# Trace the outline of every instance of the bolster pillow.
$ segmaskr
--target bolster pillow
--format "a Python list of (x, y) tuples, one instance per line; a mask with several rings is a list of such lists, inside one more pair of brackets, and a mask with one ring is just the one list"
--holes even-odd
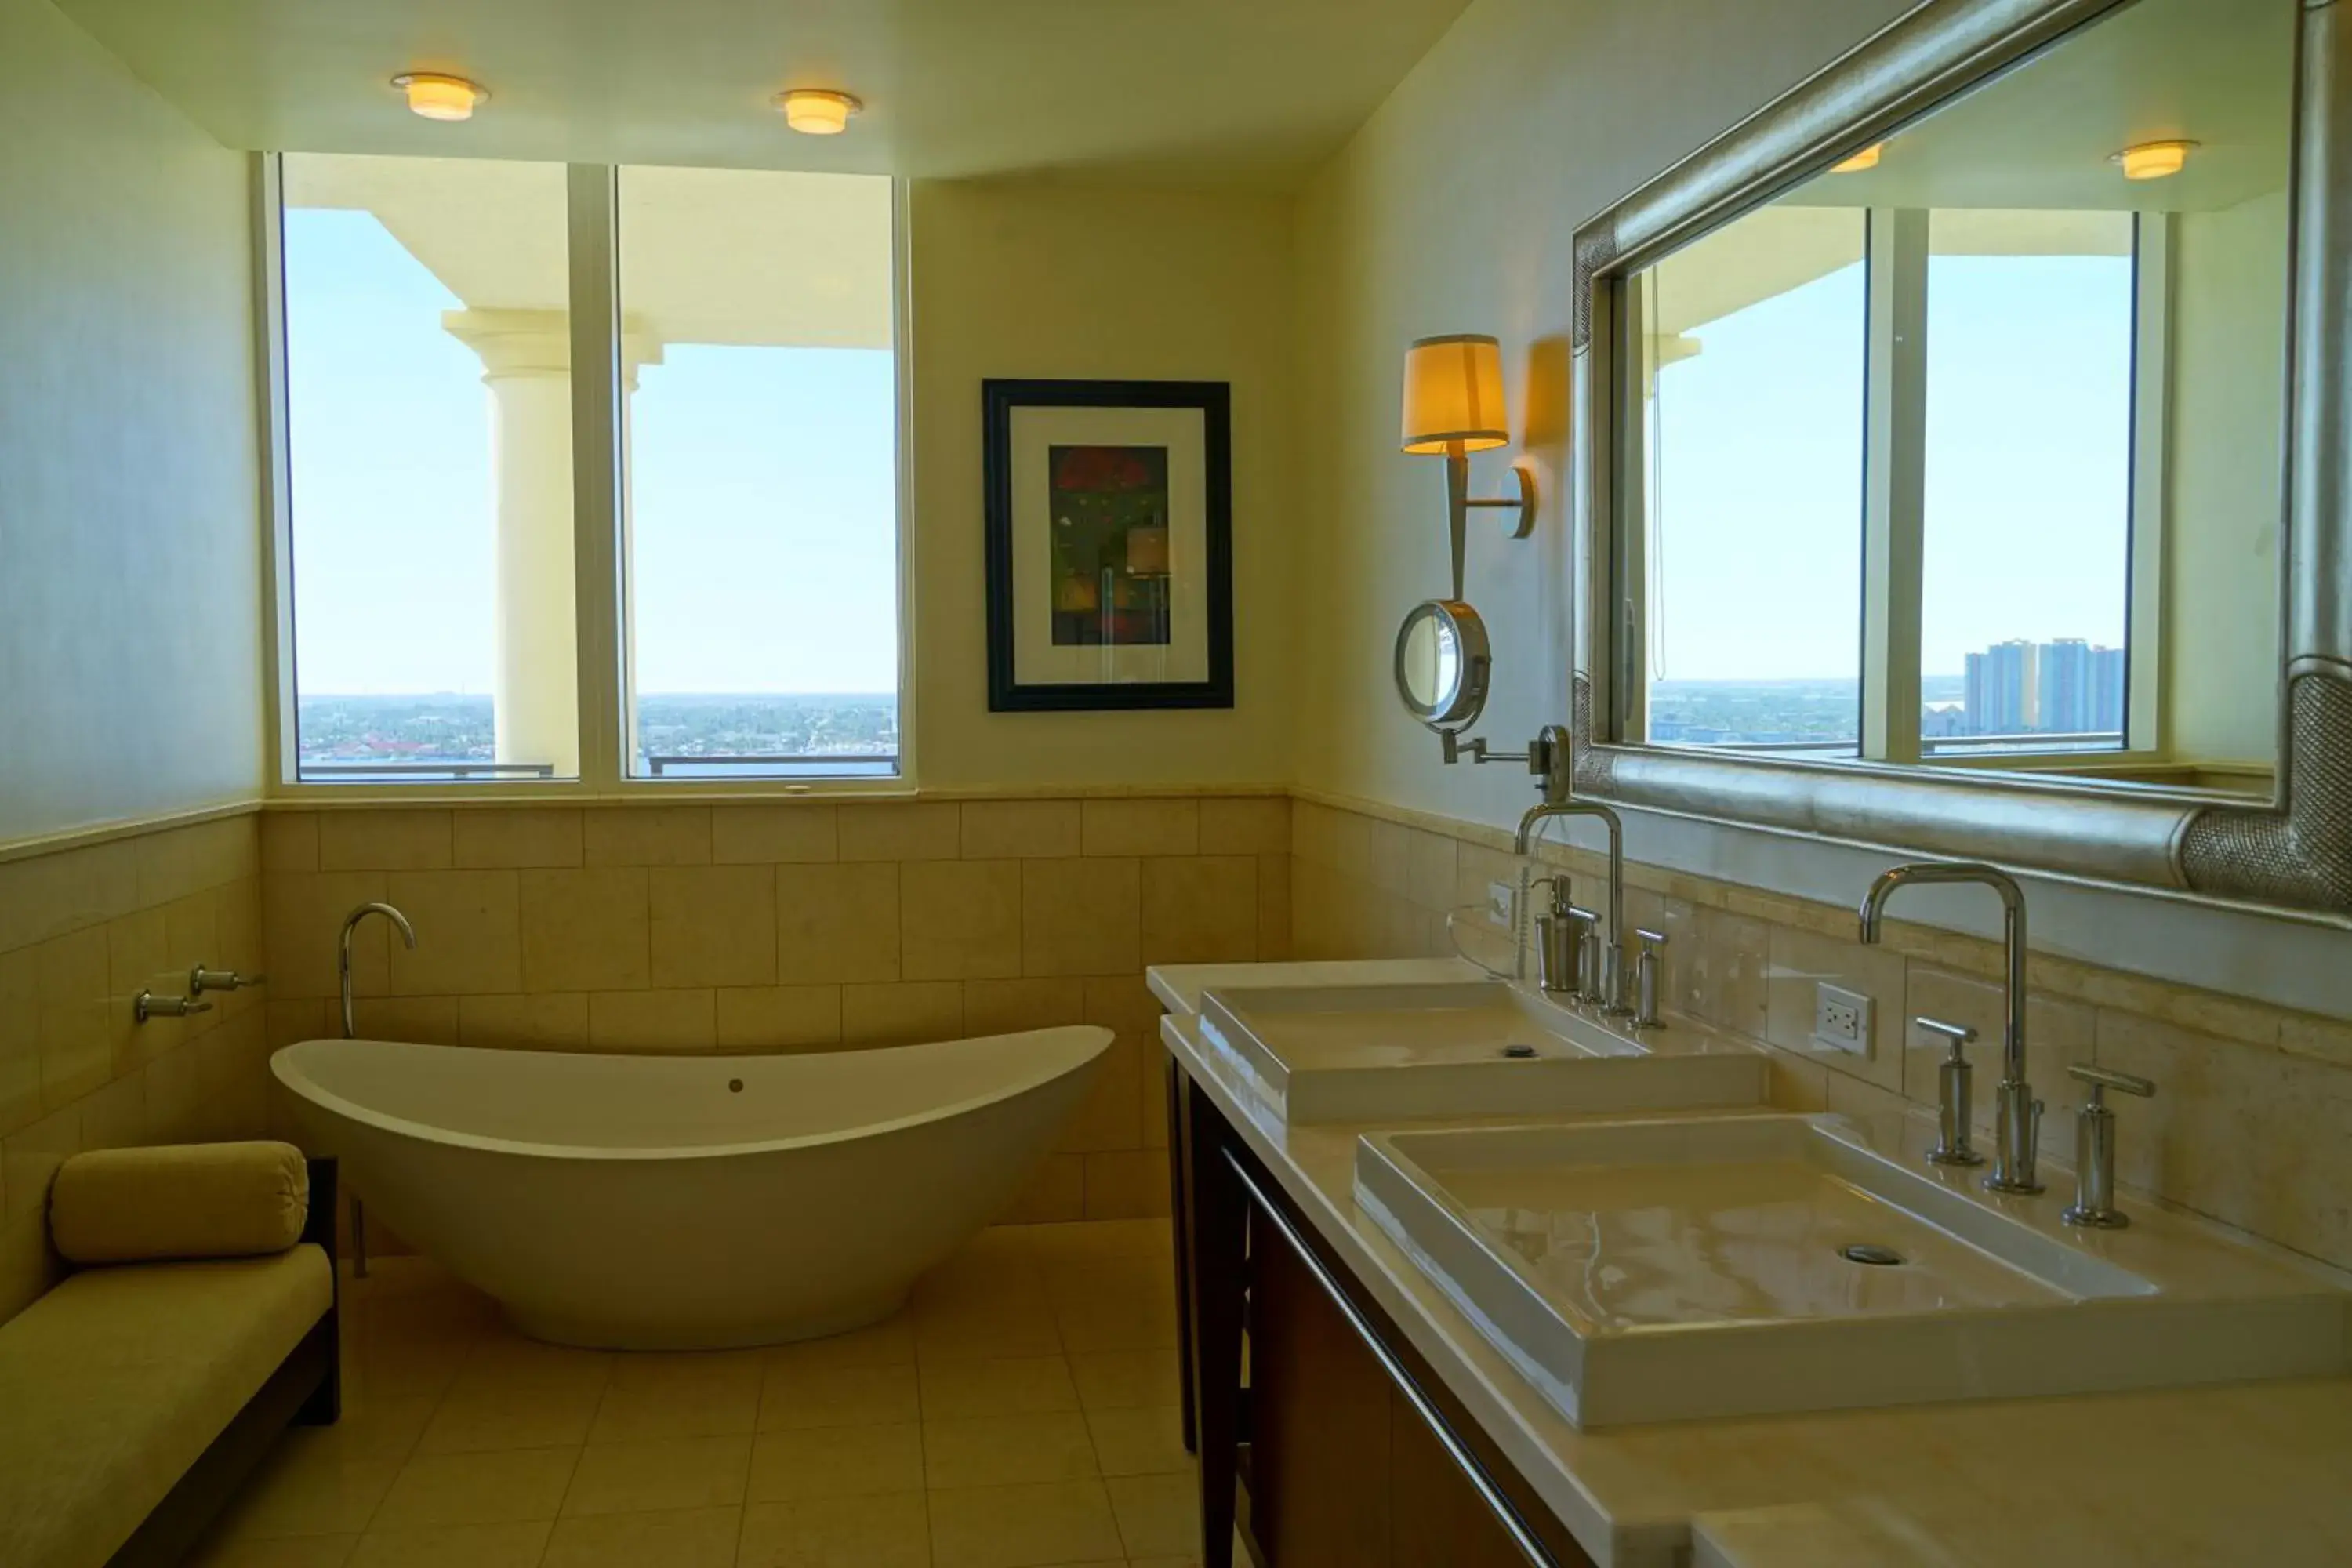
[(49, 1212), (51, 1240), (59, 1255), (76, 1264), (110, 1264), (161, 1259), (245, 1257), (283, 1252), (300, 1240), (309, 1207), (308, 1167), (301, 1152), (284, 1142), (258, 1141), (117, 1149), (77, 1155), (62, 1163), (50, 1191)]

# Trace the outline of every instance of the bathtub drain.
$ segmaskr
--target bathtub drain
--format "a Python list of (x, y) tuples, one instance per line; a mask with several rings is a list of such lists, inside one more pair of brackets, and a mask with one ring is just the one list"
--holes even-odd
[(729, 1081), (729, 1089), (730, 1093), (740, 1093), (744, 1086), (741, 1079), (733, 1079)]

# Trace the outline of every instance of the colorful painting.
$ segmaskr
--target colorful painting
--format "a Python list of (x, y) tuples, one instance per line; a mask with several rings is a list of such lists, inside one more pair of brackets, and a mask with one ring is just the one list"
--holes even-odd
[(1052, 446), (1048, 454), (1053, 644), (1059, 647), (1164, 646), (1171, 641), (1169, 551), (1169, 452), (1165, 447)]

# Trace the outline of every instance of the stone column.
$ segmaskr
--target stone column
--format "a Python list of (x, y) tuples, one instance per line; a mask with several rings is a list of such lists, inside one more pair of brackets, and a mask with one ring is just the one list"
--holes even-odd
[[(552, 765), (558, 777), (575, 777), (579, 772), (577, 663), (569, 317), (561, 310), (472, 309), (445, 312), (443, 326), (480, 357), (491, 403), (497, 531), (496, 761)], [(659, 347), (631, 339), (625, 345), (624, 398), (634, 388), (637, 365), (659, 360)]]

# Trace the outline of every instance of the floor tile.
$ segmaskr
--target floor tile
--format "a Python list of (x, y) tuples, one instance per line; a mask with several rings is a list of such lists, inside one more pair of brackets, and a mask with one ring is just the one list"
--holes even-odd
[(1051, 1307), (1041, 1292), (1033, 1299), (989, 1298), (917, 1310), (915, 1329), (919, 1357), (927, 1365), (937, 1360), (1059, 1355), (1063, 1345)]
[(1181, 1403), (1177, 1361), (1171, 1350), (1073, 1352), (1066, 1358), (1082, 1405), (1089, 1411), (1171, 1405)]
[(370, 1532), (362, 1536), (345, 1568), (538, 1568), (551, 1526), (544, 1521), (460, 1525)]
[(738, 1568), (929, 1568), (932, 1562), (929, 1540), (925, 1493), (918, 1491), (869, 1497), (825, 1499), (751, 1506), (745, 1510)]
[(520, 1390), (602, 1389), (610, 1378), (616, 1360), (612, 1353), (541, 1343), (508, 1332), (480, 1341), (471, 1348), (450, 1391), (453, 1395), (509, 1394)]
[(1198, 1552), (1200, 1541), (1198, 1491), (1191, 1474), (1117, 1478), (1106, 1482), (1125, 1550), (1132, 1556), (1151, 1556)]
[(415, 1456), (403, 1468), (370, 1524), (376, 1531), (449, 1524), (554, 1520), (581, 1450), (555, 1447), (489, 1453)]
[(938, 1568), (1033, 1568), (1041, 1565), (1116, 1561), (1123, 1555), (1122, 1542), (1102, 1482), (1091, 1479), (1034, 1485), (936, 1489), (929, 1494), (933, 1558)]
[(1177, 1342), (1177, 1321), (1172, 1295), (1138, 1289), (1109, 1289), (1056, 1304), (1055, 1320), (1065, 1348), (1070, 1353), (1173, 1347)]
[(738, 1507), (565, 1519), (556, 1521), (541, 1568), (731, 1568), (736, 1562), (742, 1512)]
[(719, 1436), (664, 1439), (639, 1443), (590, 1444), (582, 1453), (559, 1511), (562, 1517), (732, 1507), (742, 1503), (751, 1444), (750, 1434)]
[(766, 1374), (757, 1417), (760, 1431), (909, 1423), (919, 1419), (919, 1375), (913, 1363), (877, 1365), (772, 1365)]
[(863, 1366), (908, 1364), (916, 1360), (914, 1320), (911, 1312), (904, 1311), (893, 1318), (850, 1332), (772, 1347), (765, 1354), (770, 1369), (830, 1366)]
[(1078, 1400), (1067, 1366), (1060, 1356), (943, 1362), (923, 1365), (920, 1375), (923, 1415), (926, 1420), (961, 1419), (1077, 1409)]
[(922, 1489), (925, 1483), (925, 1447), (921, 1429), (912, 1423), (775, 1431), (760, 1434), (752, 1449), (748, 1500), (759, 1503), (793, 1501), (817, 1498), (863, 1496)]
[(245, 1540), (217, 1538), (198, 1545), (186, 1561), (185, 1568), (342, 1568), (358, 1538), (352, 1534), (338, 1534), (276, 1539)]
[(399, 1460), (345, 1460), (328, 1447), (302, 1441), (308, 1432), (290, 1433), (267, 1459), (223, 1519), (219, 1532), (224, 1538), (242, 1540), (354, 1533), (365, 1528), (402, 1468)]
[(927, 1422), (922, 1428), (922, 1454), (928, 1485), (933, 1488), (972, 1487), (1084, 1479), (1097, 1474), (1094, 1447), (1084, 1418), (1074, 1411)]
[(496, 1393), (477, 1388), (454, 1391), (439, 1405), (415, 1447), (417, 1452), (430, 1454), (580, 1446), (586, 1439), (603, 1394), (598, 1387), (576, 1384), (563, 1384), (544, 1387), (519, 1387)]
[(341, 1416), (333, 1426), (311, 1429), (321, 1447), (330, 1448), (347, 1459), (404, 1460), (413, 1452), (441, 1402), (431, 1396), (404, 1396), (355, 1400), (347, 1394)]
[(601, 1442), (751, 1433), (757, 1425), (765, 1357), (753, 1352), (704, 1357), (626, 1357), (617, 1363), (590, 1431), (591, 1441)]
[(1086, 1417), (1101, 1473), (1107, 1476), (1150, 1475), (1188, 1471), (1192, 1460), (1182, 1446), (1181, 1411), (1175, 1406), (1090, 1411)]

